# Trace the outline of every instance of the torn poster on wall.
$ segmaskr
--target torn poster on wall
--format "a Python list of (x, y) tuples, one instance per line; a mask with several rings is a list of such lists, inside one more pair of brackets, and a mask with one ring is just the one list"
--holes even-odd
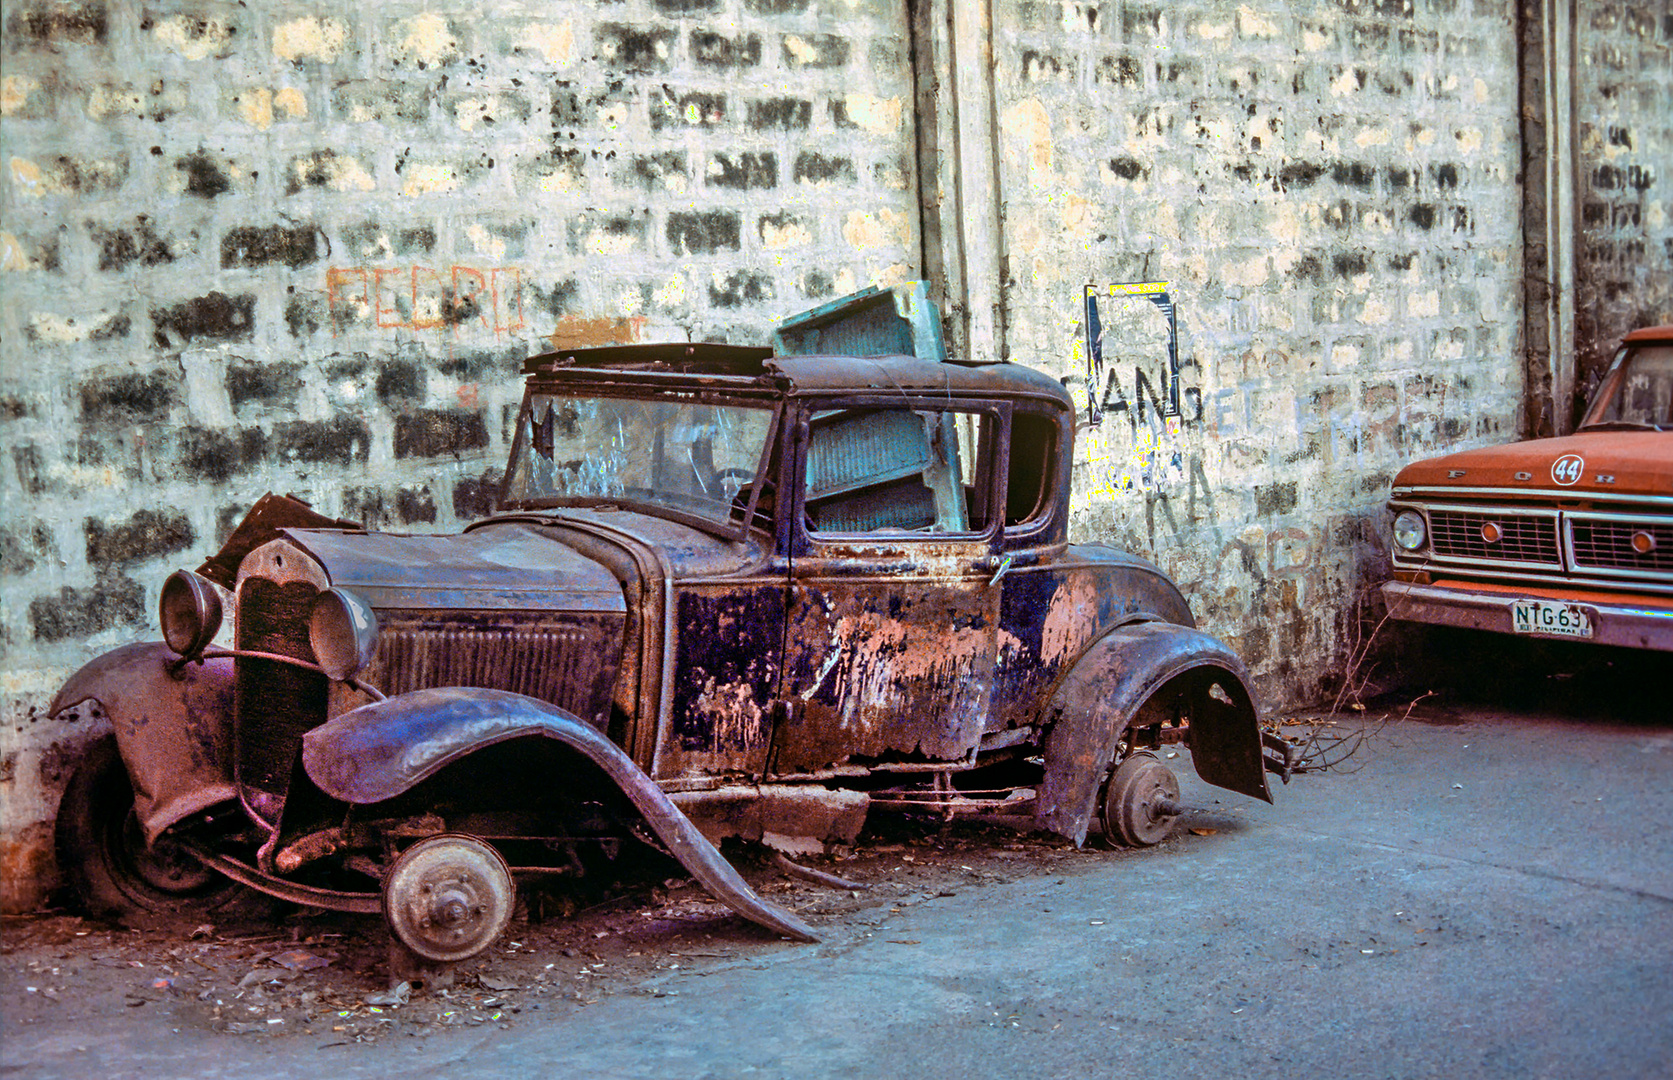
[(1123, 361), (1132, 360), (1138, 369), (1160, 370), (1165, 373), (1161, 409), (1163, 417), (1180, 416), (1180, 373), (1175, 306), (1166, 281), (1116, 283), (1106, 286), (1089, 285), (1085, 287), (1088, 421), (1094, 426), (1101, 424), (1104, 408), (1101, 391), (1106, 381), (1105, 352), (1116, 352)]

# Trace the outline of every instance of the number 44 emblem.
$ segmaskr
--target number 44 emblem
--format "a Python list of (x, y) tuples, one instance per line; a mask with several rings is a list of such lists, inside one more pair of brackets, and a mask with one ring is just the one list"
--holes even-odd
[(1565, 454), (1554, 461), (1551, 470), (1551, 477), (1558, 486), (1571, 486), (1580, 480), (1583, 474), (1584, 466), (1584, 460), (1579, 454)]

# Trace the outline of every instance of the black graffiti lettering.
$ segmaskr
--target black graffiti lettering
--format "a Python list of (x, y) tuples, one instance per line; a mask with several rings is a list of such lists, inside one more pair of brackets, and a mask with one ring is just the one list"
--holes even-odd
[(1187, 425), (1200, 423), (1203, 418), (1203, 394), (1200, 387), (1186, 387), (1182, 392), (1183, 405), (1180, 418), (1182, 423)]
[(1111, 368), (1101, 401), (1101, 407), (1103, 412), (1127, 411), (1131, 422), (1130, 406), (1127, 398), (1121, 386), (1118, 374)]
[[(1169, 415), (1155, 389), (1141, 367), (1135, 367), (1135, 400), (1138, 406), (1138, 419), (1145, 419), (1146, 399), (1159, 417)], [(1167, 386), (1165, 376), (1162, 381), (1163, 385)]]
[(1187, 504), (1187, 519), (1193, 521), (1197, 520), (1197, 494), (1200, 486), (1208, 524), (1217, 524), (1217, 519), (1212, 490), (1205, 472), (1201, 456), (1196, 454), (1191, 454), (1188, 475)]
[(1146, 520), (1149, 543), (1153, 550), (1156, 545), (1156, 506), (1160, 504), (1166, 523), (1168, 531), (1176, 543), (1182, 539), (1180, 526), (1172, 510), (1171, 501), (1166, 493), (1147, 489), (1145, 493), (1146, 507)]

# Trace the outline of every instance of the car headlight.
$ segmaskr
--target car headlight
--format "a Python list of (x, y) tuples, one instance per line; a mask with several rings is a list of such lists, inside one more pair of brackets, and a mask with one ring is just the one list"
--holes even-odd
[(377, 622), (373, 609), (360, 598), (341, 588), (331, 587), (318, 594), (312, 605), (309, 626), (309, 638), (316, 660), (329, 678), (346, 682), (371, 662), (378, 632)]
[(172, 650), (185, 658), (198, 657), (219, 632), (223, 615), (221, 599), (215, 587), (205, 578), (186, 570), (179, 570), (169, 576), (162, 588), (159, 603), (159, 621), (165, 641)]
[(1422, 547), (1426, 540), (1426, 528), (1425, 521), (1421, 513), (1410, 509), (1400, 511), (1394, 519), (1392, 531), (1395, 544), (1402, 549), (1408, 551), (1415, 551)]

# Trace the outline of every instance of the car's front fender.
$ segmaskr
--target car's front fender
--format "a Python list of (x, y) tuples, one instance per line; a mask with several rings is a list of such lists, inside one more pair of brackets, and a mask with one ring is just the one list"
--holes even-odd
[(1087, 833), (1099, 787), (1121, 737), (1142, 706), (1159, 692), (1179, 693), (1186, 696), (1191, 716), (1189, 743), (1195, 768), (1204, 781), (1271, 802), (1263, 761), (1259, 717), (1243, 664), (1229, 648), (1212, 636), (1195, 629), (1157, 620), (1122, 625), (1090, 645), (1061, 682), (1048, 712), (1057, 716), (1045, 740), (1045, 771), (1038, 797), (1036, 816), (1041, 827), (1081, 844)]
[(441, 688), (415, 691), (356, 708), (308, 732), (303, 738), (302, 761), (309, 777), (329, 796), (353, 804), (375, 803), (399, 795), (441, 769), (485, 747), (517, 738), (534, 736), (556, 739), (595, 762), (632, 802), (670, 851), (709, 891), (741, 915), (785, 936), (811, 941), (818, 939), (813, 930), (792, 914), (760, 898), (663, 791), (619, 747), (575, 715), (547, 702), (508, 692), (475, 688)]
[(162, 641), (126, 645), (95, 658), (72, 675), (58, 692), (50, 708), (53, 717), (94, 701), (110, 721), (135, 794), (135, 813), (149, 843), (180, 819), (236, 796), (232, 773), (233, 662), (229, 657), (186, 663)]

